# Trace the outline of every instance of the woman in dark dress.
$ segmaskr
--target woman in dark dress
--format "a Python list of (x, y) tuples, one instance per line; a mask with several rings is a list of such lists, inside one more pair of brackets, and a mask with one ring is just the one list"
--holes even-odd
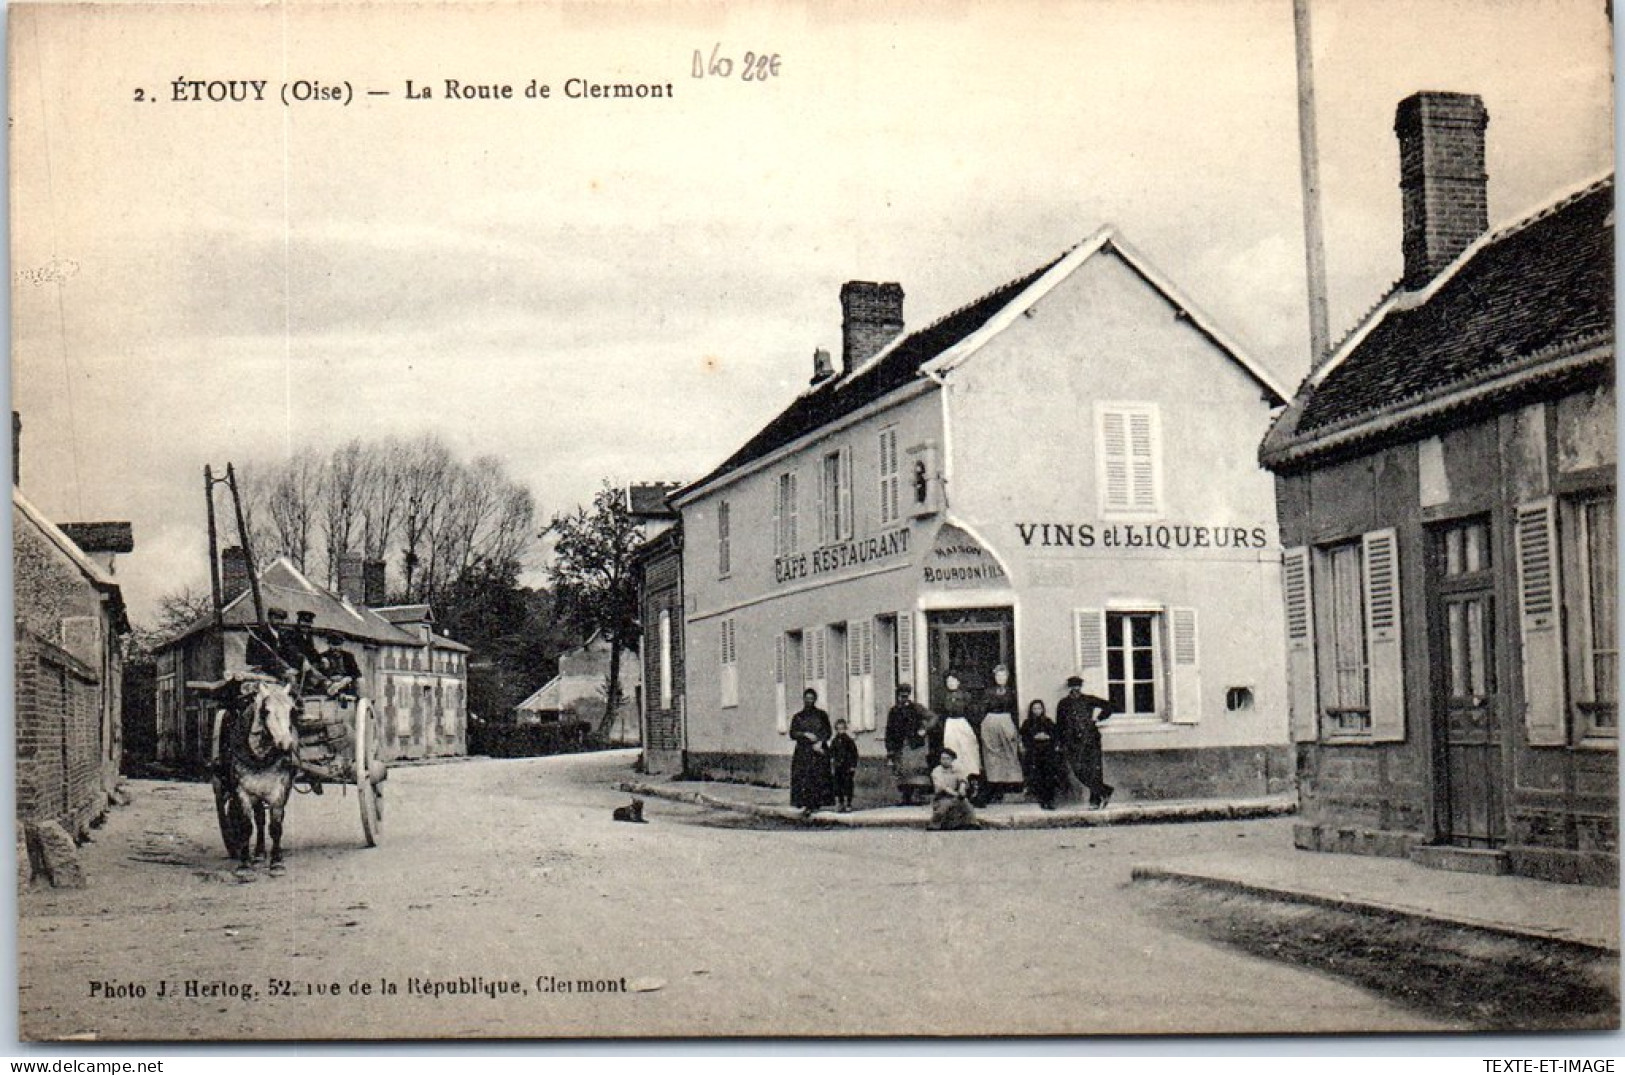
[(804, 706), (791, 720), (789, 734), (794, 743), (791, 770), (791, 806), (801, 808), (804, 817), (831, 803), (831, 776), (828, 747), (832, 734), (831, 724), (827, 713), (816, 706), (817, 692), (809, 688), (803, 694)]
[(1064, 778), (1063, 765), (1057, 726), (1047, 715), (1046, 705), (1042, 699), (1033, 699), (1020, 731), (1023, 742), (1028, 768), (1029, 790), (1045, 810), (1055, 809), (1055, 799), (1062, 787)]

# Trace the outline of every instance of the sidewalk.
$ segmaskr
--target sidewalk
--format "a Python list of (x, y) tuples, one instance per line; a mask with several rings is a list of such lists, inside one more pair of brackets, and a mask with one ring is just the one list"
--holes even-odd
[[(1296, 812), (1296, 796), (1286, 794), (1259, 798), (1186, 800), (1120, 803), (1096, 811), (1083, 804), (1061, 804), (1051, 812), (1025, 800), (994, 804), (975, 811), (984, 829), (1062, 828), (1147, 823), (1228, 820), (1281, 816)], [(888, 806), (853, 810), (845, 814), (825, 809), (804, 820), (799, 810), (789, 806), (787, 789), (713, 781), (678, 781), (658, 783), (631, 780), (618, 786), (629, 793), (728, 810), (761, 818), (810, 826), (862, 828), (925, 828), (930, 816), (930, 806)]]
[(1267, 899), (1446, 924), (1517, 939), (1567, 943), (1618, 956), (1620, 931), (1618, 889), (1561, 884), (1514, 876), (1473, 874), (1427, 868), (1404, 859), (1304, 851), (1288, 845), (1274, 846), (1250, 845), (1245, 853), (1207, 854), (1134, 867), (1134, 881), (1167, 880), (1190, 883), (1216, 891), (1242, 892)]

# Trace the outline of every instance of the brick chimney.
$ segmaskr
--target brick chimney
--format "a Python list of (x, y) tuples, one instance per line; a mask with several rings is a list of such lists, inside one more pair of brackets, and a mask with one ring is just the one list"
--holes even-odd
[(386, 566), (383, 560), (368, 560), (363, 563), (363, 585), (364, 603), (367, 607), (376, 608), (384, 605), (386, 601)]
[(232, 546), (221, 550), (222, 604), (228, 603), (239, 595), (249, 590), (250, 584), (247, 553), (241, 546)]
[(338, 590), (340, 595), (354, 605), (359, 607), (366, 604), (364, 560), (360, 555), (347, 555), (340, 556), (338, 564)]
[(1404, 287), (1412, 291), (1422, 288), (1488, 229), (1487, 178), (1485, 167), (1485, 132), (1489, 118), (1482, 99), (1476, 95), (1440, 92), (1420, 92), (1402, 101), (1396, 110), (1395, 131), (1399, 139), (1403, 224)]
[(847, 373), (881, 350), (903, 332), (903, 290), (898, 282), (876, 283), (864, 281), (849, 281), (842, 286), (840, 293), (843, 343), (842, 372)]

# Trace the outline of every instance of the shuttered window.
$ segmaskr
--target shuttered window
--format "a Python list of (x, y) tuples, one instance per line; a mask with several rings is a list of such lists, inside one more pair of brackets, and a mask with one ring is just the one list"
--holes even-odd
[[(1358, 540), (1320, 548), (1310, 562), (1312, 578), (1303, 586), (1301, 550), (1292, 550), (1285, 562), (1289, 570), (1283, 580), (1288, 592), (1287, 622), (1289, 657), (1296, 650), (1300, 655), (1294, 662), (1294, 710), (1308, 703), (1301, 682), (1309, 677), (1300, 653), (1313, 633), (1319, 708), (1327, 735), (1364, 737), (1377, 741), (1399, 741), (1405, 738), (1405, 714), (1401, 643), (1401, 609), (1397, 535), (1392, 528), (1366, 533)], [(1293, 725), (1300, 734), (1306, 730), (1301, 717)]]
[(774, 509), (774, 524), (775, 556), (789, 555), (797, 550), (799, 539), (798, 528), (797, 477), (795, 471), (788, 471), (779, 475), (775, 490)]
[(824, 456), (821, 460), (819, 482), (819, 524), (821, 545), (850, 539), (854, 532), (852, 513), (852, 462), (850, 449), (842, 448)]
[(881, 526), (892, 523), (900, 519), (900, 490), (897, 427), (889, 426), (881, 431), (878, 438), (878, 516)]
[(1617, 568), (1616, 501), (1612, 495), (1580, 502), (1576, 513), (1579, 524), (1576, 542), (1582, 563), (1583, 590), (1578, 634), (1582, 650), (1582, 678), (1578, 688), (1581, 731), (1586, 738), (1617, 738)]
[(1123, 718), (1186, 724), (1198, 723), (1201, 716), (1199, 637), (1196, 609), (1185, 607), (1162, 609), (1130, 610), (1075, 609), (1073, 615), (1076, 672), (1084, 678), (1086, 692), (1103, 693)]
[(717, 516), (717, 536), (718, 570), (719, 577), (727, 577), (731, 572), (731, 513), (729, 501), (723, 500), (718, 503)]
[(1106, 513), (1154, 516), (1161, 513), (1160, 425), (1158, 409), (1154, 403), (1101, 403), (1096, 405), (1098, 468), (1101, 510)]

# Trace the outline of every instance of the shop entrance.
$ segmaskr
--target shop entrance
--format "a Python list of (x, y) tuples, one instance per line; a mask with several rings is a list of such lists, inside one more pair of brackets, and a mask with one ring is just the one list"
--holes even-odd
[(959, 675), (963, 690), (979, 703), (984, 690), (993, 684), (992, 669), (1002, 663), (1014, 674), (1013, 610), (1008, 607), (940, 611), (928, 613), (930, 680), (930, 704), (935, 704), (946, 692), (945, 678), (950, 669)]

